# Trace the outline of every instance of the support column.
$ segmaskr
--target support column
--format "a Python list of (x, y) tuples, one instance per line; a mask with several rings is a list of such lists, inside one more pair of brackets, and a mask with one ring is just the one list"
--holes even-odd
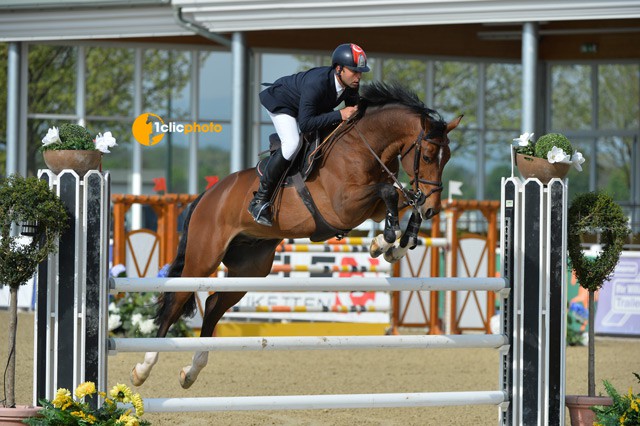
[(521, 132), (536, 132), (536, 101), (537, 103), (536, 94), (536, 73), (538, 61), (538, 24), (534, 22), (528, 22), (523, 24), (522, 41), (522, 114)]
[(6, 176), (19, 172), (19, 122), (20, 100), (20, 84), (21, 42), (12, 42), (8, 44), (7, 81), (7, 114), (6, 118), (7, 122), (6, 127)]
[(231, 159), (230, 171), (233, 172), (241, 170), (245, 167), (244, 160), (245, 143), (247, 123), (246, 92), (247, 83), (247, 51), (245, 41), (244, 33), (240, 32), (234, 32), (232, 39), (232, 60), (233, 64), (232, 71), (233, 76), (232, 85), (233, 89), (232, 112), (232, 136)]

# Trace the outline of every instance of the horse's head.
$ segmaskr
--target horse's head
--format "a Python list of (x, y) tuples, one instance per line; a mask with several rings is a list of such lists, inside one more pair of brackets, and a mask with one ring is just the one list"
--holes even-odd
[(426, 110), (423, 114), (421, 120), (421, 129), (415, 140), (407, 142), (402, 149), (402, 166), (411, 179), (411, 183), (414, 194), (414, 201), (423, 219), (429, 219), (440, 212), (441, 194), (443, 189), (442, 178), (443, 170), (450, 157), (450, 151), (448, 133), (459, 125), (462, 115), (448, 123), (444, 122), (435, 111)]

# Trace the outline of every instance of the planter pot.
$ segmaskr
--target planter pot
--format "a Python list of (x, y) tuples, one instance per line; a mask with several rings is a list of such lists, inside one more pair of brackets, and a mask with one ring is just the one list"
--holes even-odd
[(570, 164), (562, 163), (551, 163), (546, 159), (528, 156), (521, 154), (516, 154), (516, 165), (523, 178), (537, 178), (545, 185), (553, 178), (558, 178), (563, 179), (567, 174), (571, 166)]
[(600, 396), (596, 397), (592, 397), (581, 395), (565, 395), (565, 404), (569, 410), (572, 426), (580, 426), (593, 425), (595, 417), (595, 413), (589, 408), (596, 405), (606, 406), (614, 404), (610, 397), (604, 397)]
[(21, 406), (19, 405), (14, 408), (10, 408), (0, 407), (0, 425), (23, 425), (22, 420), (32, 417), (37, 416), (42, 407), (26, 406)]
[(64, 169), (72, 169), (82, 178), (90, 170), (99, 169), (101, 161), (102, 152), (95, 150), (48, 150), (43, 152), (44, 161), (48, 168), (56, 174), (60, 173)]

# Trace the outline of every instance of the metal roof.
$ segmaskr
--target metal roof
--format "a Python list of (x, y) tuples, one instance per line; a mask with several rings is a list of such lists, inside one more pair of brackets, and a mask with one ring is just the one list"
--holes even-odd
[[(63, 1), (39, 0), (11, 1), (0, 0), (0, 41), (81, 39), (170, 36), (202, 33), (202, 29), (217, 33), (248, 31), (331, 28), (366, 28), (477, 23), (509, 23), (640, 18), (640, 0), (632, 0), (496, 0), (298, 0), (125, 0)], [(176, 16), (196, 25), (187, 28), (177, 22)]]

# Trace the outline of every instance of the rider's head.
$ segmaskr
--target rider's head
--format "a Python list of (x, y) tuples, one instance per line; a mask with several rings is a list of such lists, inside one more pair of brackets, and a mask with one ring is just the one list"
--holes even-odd
[(334, 51), (332, 55), (332, 67), (336, 68), (336, 72), (340, 72), (343, 67), (344, 67), (354, 72), (367, 72), (371, 69), (367, 65), (367, 58), (363, 49), (357, 45), (352, 43), (346, 43), (338, 46)]

